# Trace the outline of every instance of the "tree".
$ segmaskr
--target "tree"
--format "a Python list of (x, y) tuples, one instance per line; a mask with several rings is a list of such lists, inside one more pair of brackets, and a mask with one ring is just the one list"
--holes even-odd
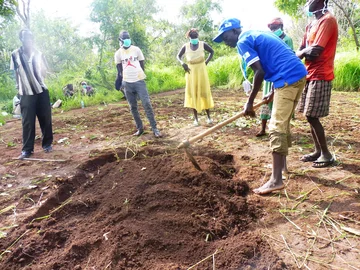
[(133, 43), (141, 48), (146, 56), (149, 51), (149, 38), (146, 30), (150, 29), (153, 22), (153, 15), (157, 13), (156, 2), (152, 0), (94, 0), (92, 3), (92, 10), (90, 17), (93, 22), (99, 23), (101, 34), (95, 37), (95, 43), (98, 48), (99, 57), (98, 66), (98, 71), (103, 79), (103, 83), (109, 88), (113, 88), (113, 84), (110, 85), (106, 71), (112, 68), (115, 72), (113, 61), (114, 54), (119, 45), (118, 37), (121, 30), (125, 30), (129, 31)]
[(202, 35), (202, 38), (208, 41), (212, 40), (213, 30), (213, 21), (211, 17), (211, 13), (215, 11), (219, 12), (223, 11), (220, 5), (217, 1), (209, 0), (197, 0), (190, 4), (184, 4), (182, 7), (180, 12), (182, 19), (183, 26), (186, 27), (184, 30), (188, 30), (191, 28), (197, 28)]
[(31, 0), (21, 0), (21, 2), (18, 2), (18, 5), (16, 5), (16, 12), (19, 17), (26, 27), (26, 28), (30, 29), (30, 4)]
[(17, 1), (15, 0), (0, 0), (0, 17), (7, 18), (11, 18), (15, 13), (16, 8), (17, 4)]

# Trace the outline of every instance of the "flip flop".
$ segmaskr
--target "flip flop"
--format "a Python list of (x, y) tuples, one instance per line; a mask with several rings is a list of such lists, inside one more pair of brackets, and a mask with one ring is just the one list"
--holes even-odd
[(265, 195), (271, 193), (275, 191), (281, 190), (285, 188), (285, 185), (284, 184), (281, 186), (270, 188), (265, 189), (262, 191), (257, 191), (261, 188), (255, 189), (253, 191), (254, 193), (260, 195)]
[(332, 157), (331, 159), (326, 161), (322, 160), (317, 160), (313, 162), (312, 167), (317, 168), (323, 168), (327, 167), (331, 165), (335, 162), (335, 159)]
[(314, 162), (318, 159), (320, 155), (319, 156), (315, 156), (312, 154), (308, 154), (303, 156), (300, 158), (300, 161), (305, 162)]

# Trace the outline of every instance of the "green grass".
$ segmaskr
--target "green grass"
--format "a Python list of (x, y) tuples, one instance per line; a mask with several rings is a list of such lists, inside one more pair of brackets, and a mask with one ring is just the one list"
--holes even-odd
[[(114, 89), (108, 90), (113, 84), (113, 71), (107, 70), (103, 72), (109, 75), (107, 86), (103, 84), (99, 75), (93, 76), (85, 79), (83, 70), (75, 71), (71, 71), (67, 70), (59, 74), (52, 74), (45, 80), (50, 92), (51, 102), (52, 103), (59, 99), (63, 100), (61, 110), (69, 110), (81, 107), (81, 100), (83, 100), (85, 106), (89, 106), (112, 103), (120, 101), (123, 96), (121, 92)], [(207, 67), (211, 86), (219, 88), (231, 88), (238, 89), (242, 88), (243, 76), (241, 72), (239, 57), (235, 52), (231, 55), (220, 57), (215, 60), (211, 61)], [(335, 79), (333, 82), (333, 89), (339, 91), (359, 91), (360, 87), (360, 53), (354, 52), (340, 52), (336, 54), (335, 65)], [(146, 82), (149, 93), (157, 93), (186, 87), (185, 86), (185, 75), (184, 71), (180, 65), (170, 66), (158, 65), (147, 66), (146, 71), (147, 76)], [(4, 90), (0, 91), (0, 110), (11, 114), (12, 110), (12, 99), (15, 94), (14, 82), (10, 79), (6, 81), (6, 85), (0, 82), (0, 86), (3, 86)], [(96, 94), (90, 97), (77, 94), (70, 98), (65, 98), (61, 89), (68, 83), (72, 83), (75, 89), (79, 94), (80, 86), (80, 82), (84, 80), (93, 86)], [(4, 116), (0, 113), (0, 125), (12, 116)], [(248, 78), (251, 82), (253, 75), (253, 71), (248, 69)]]
[(333, 86), (334, 90), (343, 91), (359, 91), (360, 87), (360, 53), (352, 52), (343, 52), (336, 54), (335, 63), (335, 78), (333, 82)]

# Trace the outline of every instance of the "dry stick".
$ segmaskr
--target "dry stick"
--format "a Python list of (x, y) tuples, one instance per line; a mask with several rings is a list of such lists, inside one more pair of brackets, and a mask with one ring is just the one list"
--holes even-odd
[(109, 263), (108, 263), (104, 269), (105, 270), (109, 267), (111, 267), (109, 266), (113, 263), (111, 262)]
[(342, 226), (341, 228), (340, 226), (341, 229), (347, 232), (351, 233), (355, 235), (360, 236), (360, 231), (349, 227)]
[(31, 224), (35, 221), (41, 220), (44, 219), (50, 218), (52, 214), (59, 210), (66, 205), (72, 201), (72, 199), (69, 199), (66, 201), (58, 207), (55, 209), (49, 212), (49, 215), (44, 216), (36, 218), (35, 218), (29, 223)]
[(280, 211), (278, 212), (285, 217), (289, 222), (299, 230), (302, 231), (302, 229), (293, 222)]
[(7, 248), (0, 254), (0, 261), (2, 257), (6, 252), (10, 252), (9, 249), (13, 247), (18, 241), (30, 231), (33, 229), (29, 229), (27, 230), (20, 236)]
[[(212, 257), (221, 251), (217, 250), (214, 252), (214, 253), (208, 256), (200, 261), (186, 269), (188, 270), (192, 269), (196, 266), (200, 264), (208, 259)], [(215, 268), (213, 269), (215, 270)]]
[(0, 214), (2, 214), (6, 212), (11, 210), (16, 207), (15, 205), (11, 205), (7, 207), (1, 210), (0, 209)]
[(319, 223), (318, 221), (317, 226), (319, 226), (326, 215), (327, 212), (332, 202), (330, 202), (328, 206), (324, 211), (321, 217)]
[(342, 215), (340, 214), (339, 213), (339, 217), (353, 222), (357, 224), (360, 224), (360, 222), (350, 218)]
[(36, 161), (51, 162), (65, 162), (68, 160), (52, 159), (47, 159), (31, 158), (21, 158), (23, 159), (17, 158), (13, 158), (13, 160), (17, 160), (32, 161)]
[(287, 248), (293, 257), (298, 268), (302, 267), (300, 266), (299, 265), (299, 264), (295, 255), (288, 245), (286, 241), (284, 236), (282, 234), (281, 236)]
[(326, 231), (328, 234), (330, 241), (330, 245), (331, 243), (333, 257), (332, 261), (335, 259), (336, 255), (336, 253), (334, 247), (334, 242), (333, 244), (334, 239), (332, 238), (328, 229), (325, 222), (323, 222), (324, 227)]
[(307, 259), (314, 246), (317, 239), (315, 236), (311, 245), (307, 250), (305, 254), (304, 260), (303, 261), (299, 268), (300, 268), (304, 265), (305, 267)]
[(356, 175), (352, 174), (350, 175), (345, 177), (335, 182), (335, 184), (338, 184), (348, 179), (353, 177), (354, 176)]
[(352, 268), (356, 270), (360, 270), (360, 269), (356, 267), (351, 265), (344, 260), (340, 255), (337, 256), (347, 265)]
[[(334, 238), (333, 243), (343, 248), (349, 249), (349, 248), (359, 253), (360, 253), (360, 250), (351, 246), (350, 247), (345, 245), (341, 243), (336, 242), (334, 242), (339, 240), (340, 239), (335, 239)], [(307, 232), (308, 238), (312, 238), (316, 236), (317, 238), (325, 241), (329, 241), (329, 239), (320, 236), (315, 234), (315, 235), (312, 233)]]
[(316, 184), (306, 172), (305, 174), (315, 186), (322, 194), (324, 192), (318, 187), (320, 186)]
[(66, 205), (72, 201), (71, 197), (70, 199), (69, 199), (62, 204), (60, 206), (53, 210), (49, 212), (50, 214), (50, 215), (59, 210)]

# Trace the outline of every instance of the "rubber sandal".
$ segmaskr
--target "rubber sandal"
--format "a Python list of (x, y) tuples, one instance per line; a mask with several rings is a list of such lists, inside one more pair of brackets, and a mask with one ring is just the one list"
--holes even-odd
[(335, 162), (335, 158), (334, 160), (333, 156), (330, 160), (326, 161), (319, 161), (317, 160), (313, 162), (312, 167), (317, 168), (323, 168), (327, 167), (331, 165)]
[(320, 155), (319, 156), (315, 156), (312, 154), (308, 154), (303, 156), (300, 158), (300, 161), (305, 162), (314, 162), (318, 159)]

